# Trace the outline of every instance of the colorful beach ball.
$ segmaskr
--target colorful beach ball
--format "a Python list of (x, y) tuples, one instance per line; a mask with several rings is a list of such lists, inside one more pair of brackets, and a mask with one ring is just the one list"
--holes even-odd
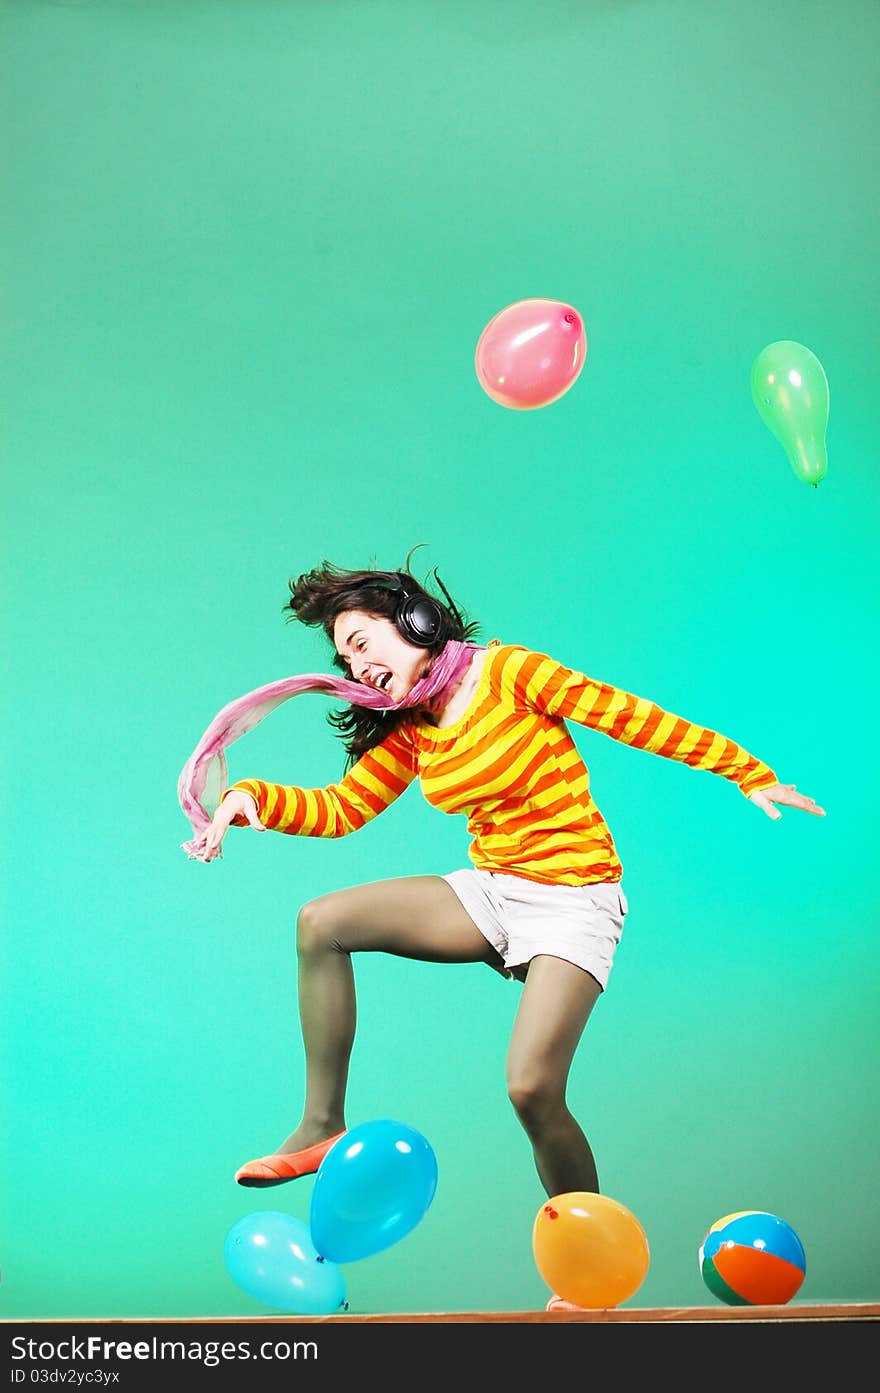
[(771, 1213), (751, 1210), (733, 1213), (718, 1220), (708, 1230), (699, 1249), (700, 1270), (707, 1287), (719, 1299), (729, 1305), (784, 1305), (793, 1298), (804, 1280), (806, 1265), (804, 1249), (796, 1232), (781, 1218)]

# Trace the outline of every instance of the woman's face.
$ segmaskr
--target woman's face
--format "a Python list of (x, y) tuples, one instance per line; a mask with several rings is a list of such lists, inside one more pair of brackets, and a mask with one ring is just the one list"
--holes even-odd
[(384, 692), (397, 703), (405, 698), (419, 679), (424, 676), (430, 664), (428, 650), (411, 645), (403, 639), (392, 620), (358, 610), (350, 610), (337, 615), (333, 635), (335, 647), (348, 666), (354, 679)]

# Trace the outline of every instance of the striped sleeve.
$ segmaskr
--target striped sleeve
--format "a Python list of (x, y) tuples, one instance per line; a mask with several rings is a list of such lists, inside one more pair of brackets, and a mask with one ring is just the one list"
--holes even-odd
[(272, 783), (253, 778), (238, 781), (225, 791), (239, 790), (250, 794), (256, 800), (259, 819), (267, 828), (293, 835), (340, 837), (359, 829), (393, 802), (413, 780), (417, 772), (415, 748), (397, 728), (381, 743), (365, 753), (338, 783), (323, 788), (309, 789)]
[(513, 649), (502, 681), (518, 706), (568, 720), (603, 733), (626, 744), (719, 775), (736, 784), (746, 796), (777, 782), (775, 772), (728, 737), (683, 719), (642, 698), (569, 669), (545, 655), (524, 649)]

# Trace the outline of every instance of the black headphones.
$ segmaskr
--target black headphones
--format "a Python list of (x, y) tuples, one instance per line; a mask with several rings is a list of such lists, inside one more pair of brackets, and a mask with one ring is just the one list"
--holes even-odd
[(431, 648), (449, 634), (449, 618), (441, 603), (421, 590), (416, 590), (404, 578), (396, 580), (370, 580), (376, 587), (388, 590), (400, 596), (394, 615), (393, 620), (401, 635), (409, 643), (418, 647)]

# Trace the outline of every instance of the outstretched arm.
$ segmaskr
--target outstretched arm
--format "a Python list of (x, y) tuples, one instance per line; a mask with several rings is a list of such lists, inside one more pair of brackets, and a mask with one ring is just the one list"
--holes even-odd
[(294, 835), (341, 837), (359, 829), (393, 802), (417, 775), (414, 748), (402, 731), (396, 729), (380, 744), (368, 750), (339, 783), (315, 789), (271, 783), (258, 779), (239, 780), (223, 793), (211, 823), (193, 845), (191, 856), (206, 861), (220, 857), (223, 839), (230, 826), (249, 826), (261, 830), (275, 830)]
[(811, 798), (798, 793), (795, 785), (785, 785), (777, 783), (758, 790), (748, 795), (749, 799), (759, 807), (773, 820), (778, 820), (783, 816), (774, 805), (780, 804), (802, 810), (814, 816), (825, 816), (825, 810)]
[(793, 786), (779, 784), (772, 768), (724, 735), (681, 718), (650, 701), (567, 668), (545, 655), (524, 649), (512, 651), (501, 680), (515, 703), (581, 724), (628, 745), (728, 778), (774, 820), (780, 817), (773, 803), (783, 803), (823, 816), (823, 811), (811, 800), (796, 793)]

